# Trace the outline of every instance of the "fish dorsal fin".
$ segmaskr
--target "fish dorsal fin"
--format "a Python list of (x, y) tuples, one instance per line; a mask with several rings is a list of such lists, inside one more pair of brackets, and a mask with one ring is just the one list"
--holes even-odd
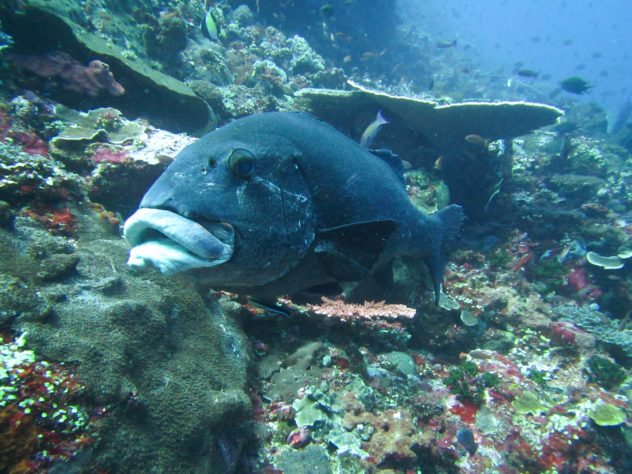
[(390, 235), (394, 232), (398, 225), (394, 220), (382, 220), (349, 224), (332, 228), (319, 230), (317, 234), (317, 243), (315, 250), (328, 273), (338, 281), (352, 281), (360, 279), (367, 275), (377, 261)]
[(405, 184), (405, 178), (404, 174), (406, 170), (404, 166), (403, 162), (400, 156), (394, 153), (388, 149), (373, 149), (369, 150), (372, 154), (376, 156), (386, 163), (395, 173), (400, 179), (403, 184)]

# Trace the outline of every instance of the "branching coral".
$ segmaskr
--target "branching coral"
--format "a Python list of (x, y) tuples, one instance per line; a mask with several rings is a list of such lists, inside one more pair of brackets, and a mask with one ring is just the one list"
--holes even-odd
[(383, 301), (377, 302), (364, 302), (363, 305), (346, 303), (341, 300), (334, 300), (324, 297), (322, 299), (323, 303), (319, 305), (309, 305), (309, 308), (317, 314), (330, 317), (344, 321), (348, 321), (356, 319), (376, 320), (381, 319), (397, 319), (402, 318), (409, 319), (415, 316), (416, 310), (400, 304), (387, 304)]

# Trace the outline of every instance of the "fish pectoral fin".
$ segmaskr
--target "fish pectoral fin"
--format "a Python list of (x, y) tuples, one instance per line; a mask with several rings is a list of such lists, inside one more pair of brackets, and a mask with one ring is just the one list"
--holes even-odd
[(374, 155), (378, 157), (387, 164), (395, 173), (398, 177), (404, 186), (406, 183), (405, 174), (406, 170), (403, 162), (400, 156), (396, 154), (389, 149), (370, 149), (369, 151)]
[(394, 232), (398, 225), (395, 221), (389, 220), (355, 223), (317, 231), (318, 242), (316, 246), (315, 251), (328, 274), (339, 281), (354, 281), (362, 278), (369, 273), (381, 254), (390, 235)]
[(310, 298), (318, 297), (318, 301), (320, 301), (320, 297), (324, 296), (333, 298), (339, 295), (343, 292), (343, 288), (339, 284), (335, 282), (331, 282), (313, 286), (301, 291), (297, 296), (293, 296), (293, 301), (301, 301), (297, 299), (300, 298), (308, 300)]
[(331, 252), (323, 252), (320, 256), (321, 262), (327, 273), (337, 280), (340, 281), (355, 281), (361, 279), (369, 273), (371, 267), (362, 266), (361, 264), (346, 256)]

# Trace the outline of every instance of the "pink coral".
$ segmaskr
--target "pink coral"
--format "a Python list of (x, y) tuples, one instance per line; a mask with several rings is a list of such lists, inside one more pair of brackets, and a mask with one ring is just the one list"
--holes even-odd
[(14, 123), (5, 110), (0, 110), (0, 139), (4, 139), (9, 138), (14, 141), (17, 145), (21, 146), (23, 151), (31, 155), (35, 155), (38, 154), (45, 157), (49, 157), (47, 144), (31, 130), (21, 125)]
[(131, 161), (131, 159), (124, 150), (114, 150), (107, 148), (97, 148), (91, 157), (92, 160), (96, 162), (106, 162), (118, 164), (129, 162)]
[(316, 314), (322, 315), (345, 321), (350, 321), (356, 319), (366, 319), (370, 320), (387, 319), (395, 319), (404, 318), (409, 319), (415, 316), (416, 310), (400, 304), (387, 304), (383, 301), (377, 302), (364, 302), (362, 305), (358, 304), (350, 304), (340, 300), (333, 300), (322, 296), (322, 304), (318, 305), (308, 305), (311, 310)]
[(106, 90), (112, 95), (117, 96), (122, 95), (125, 91), (124, 87), (115, 80), (108, 64), (96, 59), (89, 62), (87, 66), (82, 65), (68, 54), (61, 51), (55, 51), (42, 56), (13, 54), (9, 57), (19, 66), (43, 77), (58, 77), (62, 79), (62, 85), (65, 89), (87, 94), (92, 97), (97, 97), (102, 90)]
[(290, 432), (287, 438), (287, 443), (294, 448), (302, 448), (306, 446), (311, 440), (311, 433), (309, 427), (305, 426), (302, 426)]

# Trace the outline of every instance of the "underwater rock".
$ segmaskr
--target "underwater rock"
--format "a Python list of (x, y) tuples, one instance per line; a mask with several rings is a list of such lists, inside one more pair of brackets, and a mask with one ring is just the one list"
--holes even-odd
[[(379, 467), (388, 467), (412, 465), (417, 459), (417, 454), (413, 451), (423, 444), (422, 434), (413, 421), (412, 415), (404, 410), (389, 409), (375, 414), (364, 410), (363, 406), (359, 401), (354, 409), (345, 413), (343, 421), (343, 427), (349, 431), (361, 425), (369, 425), (374, 428), (369, 440), (362, 443), (362, 449), (369, 453)], [(352, 395), (347, 391), (346, 396)]]
[[(96, 59), (101, 60), (107, 64), (119, 83), (125, 88), (125, 93), (117, 97), (95, 98), (89, 102), (91, 107), (110, 105), (122, 110), (126, 115), (147, 117), (154, 125), (176, 132), (201, 130), (214, 127), (212, 111), (206, 102), (200, 98), (185, 84), (152, 68), (144, 61), (124, 55), (115, 45), (90, 32), (63, 14), (63, 9), (56, 9), (47, 2), (39, 0), (27, 0), (17, 10), (6, 4), (0, 7), (0, 20), (7, 31), (14, 39), (14, 48), (22, 54), (40, 54), (48, 52), (46, 48), (50, 45), (69, 54), (79, 62), (86, 62)], [(59, 101), (72, 107), (86, 106), (85, 99), (75, 94), (57, 90), (53, 95)]]
[(280, 470), (285, 474), (302, 474), (306, 472), (322, 474), (328, 474), (333, 472), (327, 452), (326, 447), (319, 445), (311, 445), (302, 450), (284, 448), (275, 457), (275, 467)]
[(600, 191), (607, 188), (608, 184), (605, 180), (594, 176), (569, 173), (567, 174), (555, 174), (549, 178), (548, 183), (551, 189), (559, 194), (572, 200), (578, 205), (591, 199), (598, 195)]
[(173, 61), (181, 51), (185, 50), (187, 43), (186, 24), (182, 19), (177, 16), (173, 16), (160, 22), (154, 28), (144, 25), (143, 36), (147, 53), (150, 57), (164, 60)]
[(31, 318), (38, 314), (42, 314), (47, 312), (47, 307), (46, 302), (41, 296), (37, 294), (35, 289), (29, 285), (25, 284), (23, 280), (8, 274), (4, 273), (4, 269), (0, 269), (0, 328), (7, 328), (10, 323), (18, 317)]
[(597, 355), (593, 355), (587, 360), (585, 369), (591, 381), (595, 382), (607, 390), (611, 390), (617, 387), (626, 380), (626, 372), (614, 362), (608, 358)]
[(254, 20), (254, 15), (250, 8), (246, 5), (243, 4), (236, 7), (232, 14), (231, 20), (237, 23), (242, 26), (248, 26), (252, 24)]
[(8, 58), (20, 67), (48, 79), (60, 77), (62, 81), (61, 85), (64, 89), (96, 98), (103, 90), (114, 96), (119, 96), (125, 93), (125, 89), (117, 82), (109, 69), (109, 65), (99, 60), (91, 60), (86, 67), (77, 61), (68, 54), (61, 51), (53, 51), (43, 56), (31, 55), (7, 54)]
[(384, 353), (379, 356), (385, 364), (392, 365), (395, 370), (403, 374), (407, 377), (412, 377), (417, 375), (416, 366), (413, 357), (406, 353), (395, 351), (394, 352)]
[[(86, 387), (87, 399), (96, 405), (107, 405), (106, 415), (101, 420), (96, 448), (88, 452), (89, 463), (98, 463), (100, 469), (129, 472), (150, 469), (161, 471), (176, 469), (185, 471), (224, 472), (219, 438), (224, 426), (236, 427), (249, 414), (250, 404), (244, 391), (248, 358), (246, 342), (240, 330), (213, 301), (206, 302), (188, 281), (164, 278), (156, 273), (137, 275), (124, 263), (128, 245), (106, 228), (97, 213), (78, 205), (72, 212), (79, 216), (74, 254), (58, 249), (68, 239), (51, 237), (30, 219), (18, 217), (13, 231), (0, 230), (2, 261), (0, 276), (14, 290), (12, 299), (3, 298), (9, 312), (3, 322), (12, 322), (12, 330), (27, 333), (26, 344), (40, 355), (50, 360), (78, 362), (77, 377)], [(44, 264), (53, 279), (38, 280), (37, 270)], [(30, 292), (30, 285), (37, 286), (37, 294)]]
[(322, 368), (319, 363), (319, 357), (326, 349), (323, 343), (319, 341), (314, 341), (303, 345), (298, 348), (279, 363), (282, 367), (272, 375), (269, 379), (271, 383), (265, 390), (263, 396), (267, 399), (273, 401), (283, 400), (288, 401), (294, 399), (299, 389), (309, 383), (315, 383), (323, 373)]
[(49, 281), (60, 280), (70, 276), (75, 272), (80, 259), (79, 255), (71, 254), (53, 254), (42, 260), (40, 266), (40, 270), (37, 275), (40, 279)]

